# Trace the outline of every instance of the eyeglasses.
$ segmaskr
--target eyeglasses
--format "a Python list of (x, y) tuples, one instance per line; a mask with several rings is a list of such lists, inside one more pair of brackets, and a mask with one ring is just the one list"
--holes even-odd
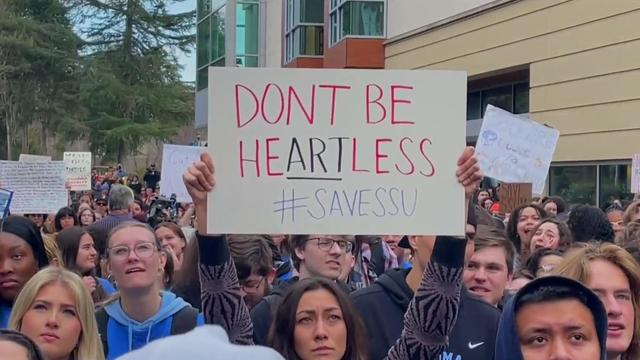
[(107, 206), (107, 204), (105, 203), (96, 203), (96, 206)]
[(317, 240), (317, 245), (319, 249), (325, 251), (330, 251), (333, 247), (336, 243), (340, 249), (346, 252), (350, 253), (353, 249), (353, 244), (352, 242), (340, 239), (335, 239), (327, 238), (318, 237), (314, 238), (310, 238), (308, 241)]
[(155, 244), (151, 242), (144, 242), (138, 244), (132, 249), (125, 245), (117, 246), (113, 247), (108, 250), (109, 257), (115, 260), (123, 260), (128, 258), (132, 250), (138, 258), (147, 258), (153, 255), (156, 250), (158, 250)]
[(240, 287), (242, 291), (248, 294), (252, 294), (257, 292), (259, 289), (261, 285), (266, 278), (267, 277), (262, 276), (260, 281), (258, 281), (256, 285), (250, 285), (249, 286), (247, 282), (240, 282)]

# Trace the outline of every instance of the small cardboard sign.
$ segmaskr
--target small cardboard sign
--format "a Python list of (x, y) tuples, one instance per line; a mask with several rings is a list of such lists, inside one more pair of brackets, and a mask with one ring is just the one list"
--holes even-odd
[(498, 189), (498, 194), (500, 201), (500, 212), (505, 213), (510, 213), (519, 206), (530, 203), (532, 199), (532, 183), (501, 183)]

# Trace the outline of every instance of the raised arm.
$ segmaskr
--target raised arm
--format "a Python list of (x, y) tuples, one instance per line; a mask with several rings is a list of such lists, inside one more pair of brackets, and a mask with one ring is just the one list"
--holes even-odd
[[(467, 241), (465, 237), (460, 238), (446, 237), (437, 237), (430, 260), (425, 269), (420, 285), (405, 314), (403, 330), (401, 336), (390, 350), (387, 356), (388, 360), (413, 359), (438, 359), (448, 344), (448, 339), (458, 314)], [(465, 210), (470, 198), (476, 190), (482, 178), (482, 174), (478, 167), (473, 148), (466, 148), (458, 161), (458, 170), (456, 174), (458, 180), (465, 189)]]
[(193, 164), (183, 175), (184, 184), (192, 198), (198, 219), (197, 230), (197, 238), (200, 254), (199, 270), (201, 285), (202, 310), (207, 324), (216, 324), (222, 326), (227, 332), (230, 341), (237, 344), (252, 344), (252, 325), (249, 311), (242, 298), (235, 266), (230, 255), (226, 236), (207, 234), (207, 193), (215, 187), (214, 166), (211, 157), (206, 153), (201, 155), (201, 160)]

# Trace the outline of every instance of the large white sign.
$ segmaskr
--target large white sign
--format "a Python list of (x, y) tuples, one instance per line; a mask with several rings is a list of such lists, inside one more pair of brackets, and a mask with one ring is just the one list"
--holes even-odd
[(195, 162), (199, 160), (201, 154), (207, 150), (203, 147), (187, 146), (165, 144), (163, 147), (162, 169), (162, 178), (160, 184), (160, 193), (169, 198), (172, 194), (176, 194), (176, 198), (178, 202), (193, 202), (186, 189), (182, 177), (183, 172), (191, 165)]
[(476, 152), (484, 175), (507, 183), (533, 183), (533, 194), (542, 194), (548, 171), (555, 149), (560, 134), (558, 130), (542, 125), (534, 121), (517, 116), (488, 104), (476, 147)]
[(51, 156), (38, 155), (26, 154), (20, 154), (19, 157), (19, 161), (24, 162), (47, 162), (52, 160)]
[(66, 179), (70, 190), (74, 191), (91, 190), (91, 164), (92, 166), (91, 152), (64, 152), (63, 157), (66, 169)]
[(633, 156), (632, 165), (632, 181), (631, 192), (636, 194), (640, 193), (640, 154), (636, 154)]
[(208, 230), (215, 233), (308, 234), (425, 234), (464, 235), (464, 190), (455, 177), (457, 159), (465, 145), (466, 73), (442, 71), (318, 70), (217, 68), (209, 69), (209, 150), (215, 161), (217, 186), (209, 199)]
[(56, 213), (59, 209), (68, 205), (68, 193), (65, 187), (65, 165), (63, 161), (38, 162), (26, 162), (0, 161), (0, 187), (10, 190), (14, 192), (10, 208), (11, 212), (20, 214), (35, 213)]

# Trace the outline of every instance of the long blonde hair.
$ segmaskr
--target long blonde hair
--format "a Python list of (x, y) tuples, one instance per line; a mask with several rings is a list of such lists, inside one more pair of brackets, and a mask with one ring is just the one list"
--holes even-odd
[(9, 328), (20, 331), (22, 326), (22, 321), (25, 314), (31, 307), (41, 289), (47, 285), (56, 283), (62, 285), (71, 292), (76, 304), (76, 308), (82, 331), (76, 347), (73, 352), (72, 360), (82, 360), (87, 359), (104, 360), (104, 356), (102, 344), (99, 338), (94, 305), (91, 296), (79, 276), (72, 272), (61, 268), (51, 266), (41, 270), (33, 276), (25, 285), (17, 297), (13, 306), (9, 323)]
[(560, 264), (554, 270), (554, 274), (570, 278), (587, 285), (590, 280), (590, 262), (594, 260), (604, 260), (618, 267), (626, 276), (629, 282), (634, 310), (634, 331), (631, 343), (628, 349), (622, 356), (623, 360), (629, 359), (630, 360), (640, 359), (640, 267), (636, 262), (632, 255), (622, 248), (611, 243), (588, 243), (582, 247), (571, 249)]

